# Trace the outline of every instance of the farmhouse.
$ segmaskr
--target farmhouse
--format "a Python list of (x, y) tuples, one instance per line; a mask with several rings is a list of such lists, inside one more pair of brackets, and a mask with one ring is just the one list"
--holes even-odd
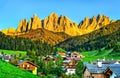
[(47, 64), (51, 59), (54, 63), (57, 59), (57, 58), (51, 55), (49, 55), (44, 58), (44, 59)]
[(75, 70), (75, 65), (70, 65), (66, 66), (66, 74), (68, 75), (75, 74), (76, 68)]
[(90, 64), (86, 64), (84, 70), (83, 71), (82, 78), (104, 78), (104, 71), (107, 67), (107, 65), (102, 65), (100, 64), (96, 65)]
[(70, 74), (75, 74), (76, 72), (75, 73), (76, 69), (76, 65), (79, 60), (80, 62), (80, 58), (76, 58), (76, 57), (74, 58), (70, 57), (66, 57), (63, 62), (63, 64), (65, 67), (66, 71), (65, 71), (67, 75)]
[(84, 56), (78, 52), (74, 51), (76, 52), (73, 52), (71, 53), (71, 57), (76, 58), (74, 57), (79, 58), (84, 58)]
[(66, 58), (66, 53), (64, 52), (58, 52), (57, 54), (64, 58), (65, 56)]
[(92, 64), (86, 63), (84, 64), (85, 66), (83, 70), (82, 77), (83, 78), (120, 78), (120, 64), (117, 63), (117, 64), (114, 62), (101, 63), (103, 62), (101, 61), (96, 62), (98, 63), (94, 63)]
[(30, 71), (34, 74), (37, 74), (37, 65), (29, 61), (19, 61), (18, 66), (18, 67), (28, 71)]

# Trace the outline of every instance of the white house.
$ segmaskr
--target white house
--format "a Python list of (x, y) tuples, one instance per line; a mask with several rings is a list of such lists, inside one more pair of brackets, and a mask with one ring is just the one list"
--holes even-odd
[(68, 75), (75, 74), (75, 70), (77, 69), (73, 68), (67, 68), (66, 71), (67, 76)]

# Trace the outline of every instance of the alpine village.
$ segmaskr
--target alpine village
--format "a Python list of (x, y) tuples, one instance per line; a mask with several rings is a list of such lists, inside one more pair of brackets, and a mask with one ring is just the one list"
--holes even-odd
[(120, 21), (119, 19), (115, 20), (103, 14), (99, 14), (91, 17), (86, 17), (80, 21), (79, 21), (78, 25), (77, 23), (72, 21), (68, 16), (64, 15), (60, 15), (56, 13), (53, 12), (49, 15), (42, 19), (36, 14), (34, 14), (29, 18), (31, 19), (21, 19), (17, 25), (17, 28), (12, 27), (12, 26), (8, 28), (3, 28), (0, 32), (0, 78), (120, 78)]

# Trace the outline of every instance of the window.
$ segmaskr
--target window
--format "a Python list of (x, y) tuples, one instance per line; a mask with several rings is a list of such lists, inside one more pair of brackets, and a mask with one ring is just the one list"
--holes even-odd
[(23, 67), (25, 70), (27, 66), (24, 64), (23, 63)]
[(25, 67), (24, 63), (23, 65), (23, 69)]
[(30, 69), (30, 65), (29, 64), (27, 65), (28, 69)]

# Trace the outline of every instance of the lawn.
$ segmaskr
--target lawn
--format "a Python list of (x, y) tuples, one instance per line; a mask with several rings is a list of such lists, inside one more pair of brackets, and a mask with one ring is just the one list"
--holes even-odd
[(0, 52), (3, 52), (5, 54), (13, 54), (17, 55), (20, 54), (24, 56), (26, 56), (26, 51), (19, 51), (7, 50), (0, 49)]

